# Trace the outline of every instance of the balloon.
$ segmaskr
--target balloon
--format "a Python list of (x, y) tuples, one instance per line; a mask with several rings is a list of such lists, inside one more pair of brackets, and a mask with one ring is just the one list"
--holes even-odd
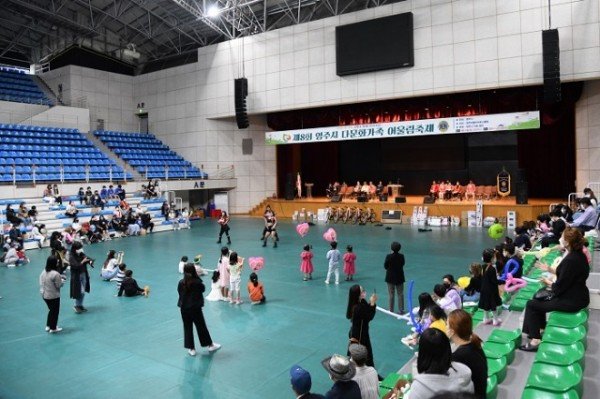
[(261, 270), (264, 266), (264, 258), (262, 257), (250, 257), (249, 260), (249, 264), (251, 269), (256, 272), (256, 271)]
[(302, 237), (306, 236), (309, 230), (309, 224), (305, 222), (297, 225), (296, 228), (297, 233)]
[(413, 306), (412, 297), (414, 284), (414, 280), (411, 280), (409, 284), (408, 293), (408, 309), (410, 309), (409, 313), (412, 324), (415, 328), (415, 332), (420, 335), (423, 331), (423, 325), (420, 323), (416, 321), (415, 316), (413, 310), (412, 312)]
[(513, 278), (512, 274), (508, 273), (504, 290), (507, 292), (512, 292), (517, 291), (527, 285), (527, 283), (525, 280), (518, 278)]
[(337, 235), (334, 229), (333, 228), (329, 228), (323, 235), (323, 237), (326, 241), (331, 242), (336, 241)]
[(467, 276), (461, 276), (457, 281), (459, 286), (464, 289), (465, 288), (470, 284), (470, 282), (471, 278)]
[(501, 224), (497, 223), (496, 223), (492, 225), (491, 225), (488, 230), (488, 234), (491, 238), (496, 239), (498, 239), (504, 236), (504, 228)]

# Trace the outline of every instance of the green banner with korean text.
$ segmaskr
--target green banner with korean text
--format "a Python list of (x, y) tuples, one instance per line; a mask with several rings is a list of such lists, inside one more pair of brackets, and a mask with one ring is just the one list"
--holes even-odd
[(510, 113), (470, 116), (407, 121), (358, 125), (351, 125), (269, 132), (266, 133), (266, 144), (275, 145), (365, 139), (423, 136), (430, 135), (473, 133), (492, 131), (498, 131), (536, 129), (540, 128), (540, 116), (539, 111), (527, 111), (529, 112)]

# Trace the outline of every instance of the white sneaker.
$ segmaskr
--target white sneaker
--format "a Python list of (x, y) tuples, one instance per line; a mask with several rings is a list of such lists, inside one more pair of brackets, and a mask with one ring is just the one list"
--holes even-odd
[(336, 281), (335, 284), (338, 285), (339, 285), (339, 281)]
[(330, 284), (330, 282), (326, 280), (325, 283), (326, 284)]
[(210, 352), (213, 352), (219, 350), (221, 347), (221, 345), (213, 342), (213, 344), (208, 347), (208, 351)]
[(57, 326), (56, 329), (53, 330), (49, 330), (49, 333), (57, 333), (63, 330), (62, 328)]
[(51, 331), (50, 330), (50, 329), (47, 325), (45, 328), (46, 333), (47, 332)]
[(196, 352), (195, 349), (188, 349), (188, 354), (191, 356), (196, 356)]

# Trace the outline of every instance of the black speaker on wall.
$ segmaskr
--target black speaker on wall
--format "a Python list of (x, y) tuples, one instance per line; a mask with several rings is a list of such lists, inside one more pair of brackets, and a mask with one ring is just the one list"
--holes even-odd
[(516, 200), (517, 204), (528, 204), (528, 183), (526, 182), (519, 182), (517, 183), (516, 184)]
[(559, 34), (557, 29), (551, 29), (542, 31), (543, 61), (544, 95), (544, 103), (556, 103), (561, 101), (560, 68), (560, 59)]
[(249, 127), (249, 122), (247, 114), (246, 98), (248, 93), (248, 84), (246, 78), (239, 78), (234, 80), (234, 87), (235, 107), (236, 119), (237, 125), (239, 129), (244, 129)]

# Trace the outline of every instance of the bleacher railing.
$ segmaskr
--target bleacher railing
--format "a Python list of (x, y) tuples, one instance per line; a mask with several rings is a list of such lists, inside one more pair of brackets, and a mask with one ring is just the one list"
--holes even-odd
[(0, 121), (4, 124), (31, 125), (49, 127), (53, 127), (60, 126), (66, 128), (76, 128), (80, 129), (85, 126), (89, 126), (89, 121), (87, 118), (83, 119), (76, 116), (61, 114), (57, 114), (49, 115), (47, 112), (44, 116), (39, 114), (48, 110), (46, 109), (35, 112), (32, 109), (31, 112), (22, 112), (6, 111), (0, 110)]

